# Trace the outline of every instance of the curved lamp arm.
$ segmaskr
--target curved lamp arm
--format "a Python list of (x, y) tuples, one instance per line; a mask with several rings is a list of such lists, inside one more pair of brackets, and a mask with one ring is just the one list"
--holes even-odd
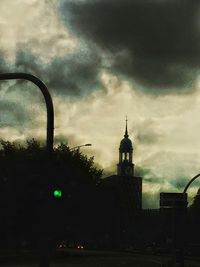
[(46, 140), (46, 144), (47, 152), (50, 153), (51, 153), (53, 149), (54, 131), (54, 113), (53, 102), (50, 94), (47, 87), (46, 86), (40, 79), (33, 75), (26, 73), (0, 73), (0, 80), (26, 80), (30, 81), (36, 85), (41, 91), (44, 97), (46, 105), (47, 113), (47, 127)]

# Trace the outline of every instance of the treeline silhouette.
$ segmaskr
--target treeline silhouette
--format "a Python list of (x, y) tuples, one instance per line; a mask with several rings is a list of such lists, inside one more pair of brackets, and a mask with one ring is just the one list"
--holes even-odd
[[(68, 240), (79, 240), (87, 238), (88, 243), (93, 233), (92, 230), (97, 227), (98, 221), (95, 215), (98, 211), (98, 205), (99, 201), (96, 192), (96, 186), (102, 174), (102, 170), (96, 167), (94, 163), (93, 157), (89, 158), (77, 150), (70, 151), (70, 149), (67, 145), (62, 143), (55, 147), (51, 155), (46, 154), (46, 148), (37, 141), (33, 139), (26, 141), (26, 145), (21, 145), (11, 142), (0, 140), (0, 146), (0, 212), (1, 216), (0, 223), (0, 247), (18, 248), (25, 246), (35, 247), (39, 243), (41, 238), (46, 237), (50, 238), (55, 241), (67, 239)], [(55, 198), (53, 193), (57, 189), (62, 190), (62, 198)]]
[[(0, 147), (0, 248), (16, 249), (27, 248), (37, 248), (43, 241), (50, 242), (54, 247), (64, 240), (69, 244), (82, 244), (89, 248), (123, 248), (144, 249), (149, 247), (154, 248), (171, 246), (170, 241), (173, 237), (172, 231), (174, 220), (169, 218), (169, 223), (164, 219), (164, 228), (159, 210), (141, 210), (130, 215), (121, 206), (122, 200), (115, 186), (112, 188), (106, 187), (102, 179), (102, 170), (95, 166), (93, 157), (89, 158), (76, 149), (71, 151), (67, 145), (62, 143), (55, 147), (51, 155), (47, 153), (45, 146), (33, 139), (28, 141), (23, 145), (1, 140)], [(200, 220), (200, 189), (192, 205), (187, 209), (186, 220), (186, 227), (184, 231), (186, 246), (192, 246), (191, 253), (199, 252), (200, 238), (199, 224)], [(62, 198), (55, 198), (53, 193), (56, 189), (62, 191)]]

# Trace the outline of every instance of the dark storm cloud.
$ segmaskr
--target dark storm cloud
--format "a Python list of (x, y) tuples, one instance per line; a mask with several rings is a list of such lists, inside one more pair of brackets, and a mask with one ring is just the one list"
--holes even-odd
[[(6, 60), (3, 55), (0, 55), (0, 72), (24, 72), (32, 74), (40, 78), (47, 86), (51, 94), (53, 92), (59, 95), (70, 97), (80, 97), (85, 95), (95, 89), (102, 87), (98, 77), (101, 60), (98, 56), (91, 51), (85, 55), (82, 51), (62, 58), (55, 58), (47, 63), (43, 62), (40, 58), (35, 56), (27, 51), (21, 51), (16, 56), (16, 61), (12, 64), (6, 63)], [(8, 101), (2, 96), (0, 103), (1, 116), (0, 119), (0, 127), (10, 126), (17, 127), (21, 125), (22, 127), (29, 122), (29, 111), (24, 106), (24, 102), (16, 101), (17, 102)], [(23, 97), (23, 99), (29, 99), (29, 102), (36, 101), (37, 94), (34, 94), (32, 83), (21, 81), (14, 81), (10, 82), (6, 81), (0, 81), (0, 91), (4, 92), (5, 91), (12, 94), (16, 94)]]
[(61, 11), (66, 22), (79, 35), (94, 42), (110, 54), (112, 58), (112, 64), (111, 69), (118, 74), (122, 74), (131, 79), (132, 78), (143, 86), (158, 88), (162, 89), (167, 88), (183, 88), (194, 82), (199, 68), (200, 46), (199, 26), (197, 22), (200, 4), (198, 0), (167, 0), (163, 1), (159, 0), (90, 0), (82, 2), (76, 1), (62, 1)]
[(44, 63), (37, 58), (31, 54), (27, 52), (22, 52), (18, 53), (16, 60), (16, 70), (31, 73), (39, 77), (46, 83), (50, 90), (50, 91), (54, 91), (58, 94), (63, 94), (67, 96), (80, 96), (84, 95), (93, 90), (102, 87), (98, 77), (101, 60), (99, 56), (90, 51), (87, 53), (82, 52), (84, 51), (80, 51), (75, 54), (70, 55), (62, 58), (56, 58), (48, 63)]

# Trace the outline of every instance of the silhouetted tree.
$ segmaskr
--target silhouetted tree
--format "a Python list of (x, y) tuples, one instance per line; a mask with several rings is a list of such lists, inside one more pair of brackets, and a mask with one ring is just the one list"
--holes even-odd
[[(51, 156), (47, 155), (45, 147), (35, 140), (27, 140), (26, 145), (22, 145), (11, 142), (0, 140), (0, 164), (1, 168), (0, 177), (0, 197), (1, 219), (0, 224), (1, 240), (5, 243), (21, 242), (23, 240), (33, 240), (38, 238), (38, 234), (43, 233), (44, 229), (51, 233), (54, 238), (60, 237), (61, 238), (69, 237), (74, 238), (78, 233), (80, 237), (85, 231), (89, 233), (88, 225), (92, 222), (91, 218), (94, 217), (96, 193), (96, 185), (102, 174), (102, 170), (95, 167), (93, 157), (89, 158), (81, 153), (79, 150), (70, 151), (69, 147), (62, 143), (54, 148)], [(52, 192), (56, 189), (62, 189), (63, 195), (61, 199), (55, 199)]]

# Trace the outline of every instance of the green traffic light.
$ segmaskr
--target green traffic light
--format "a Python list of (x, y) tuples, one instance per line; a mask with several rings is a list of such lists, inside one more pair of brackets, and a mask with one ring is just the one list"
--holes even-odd
[(54, 190), (53, 194), (55, 198), (61, 198), (62, 196), (62, 191), (58, 189)]

